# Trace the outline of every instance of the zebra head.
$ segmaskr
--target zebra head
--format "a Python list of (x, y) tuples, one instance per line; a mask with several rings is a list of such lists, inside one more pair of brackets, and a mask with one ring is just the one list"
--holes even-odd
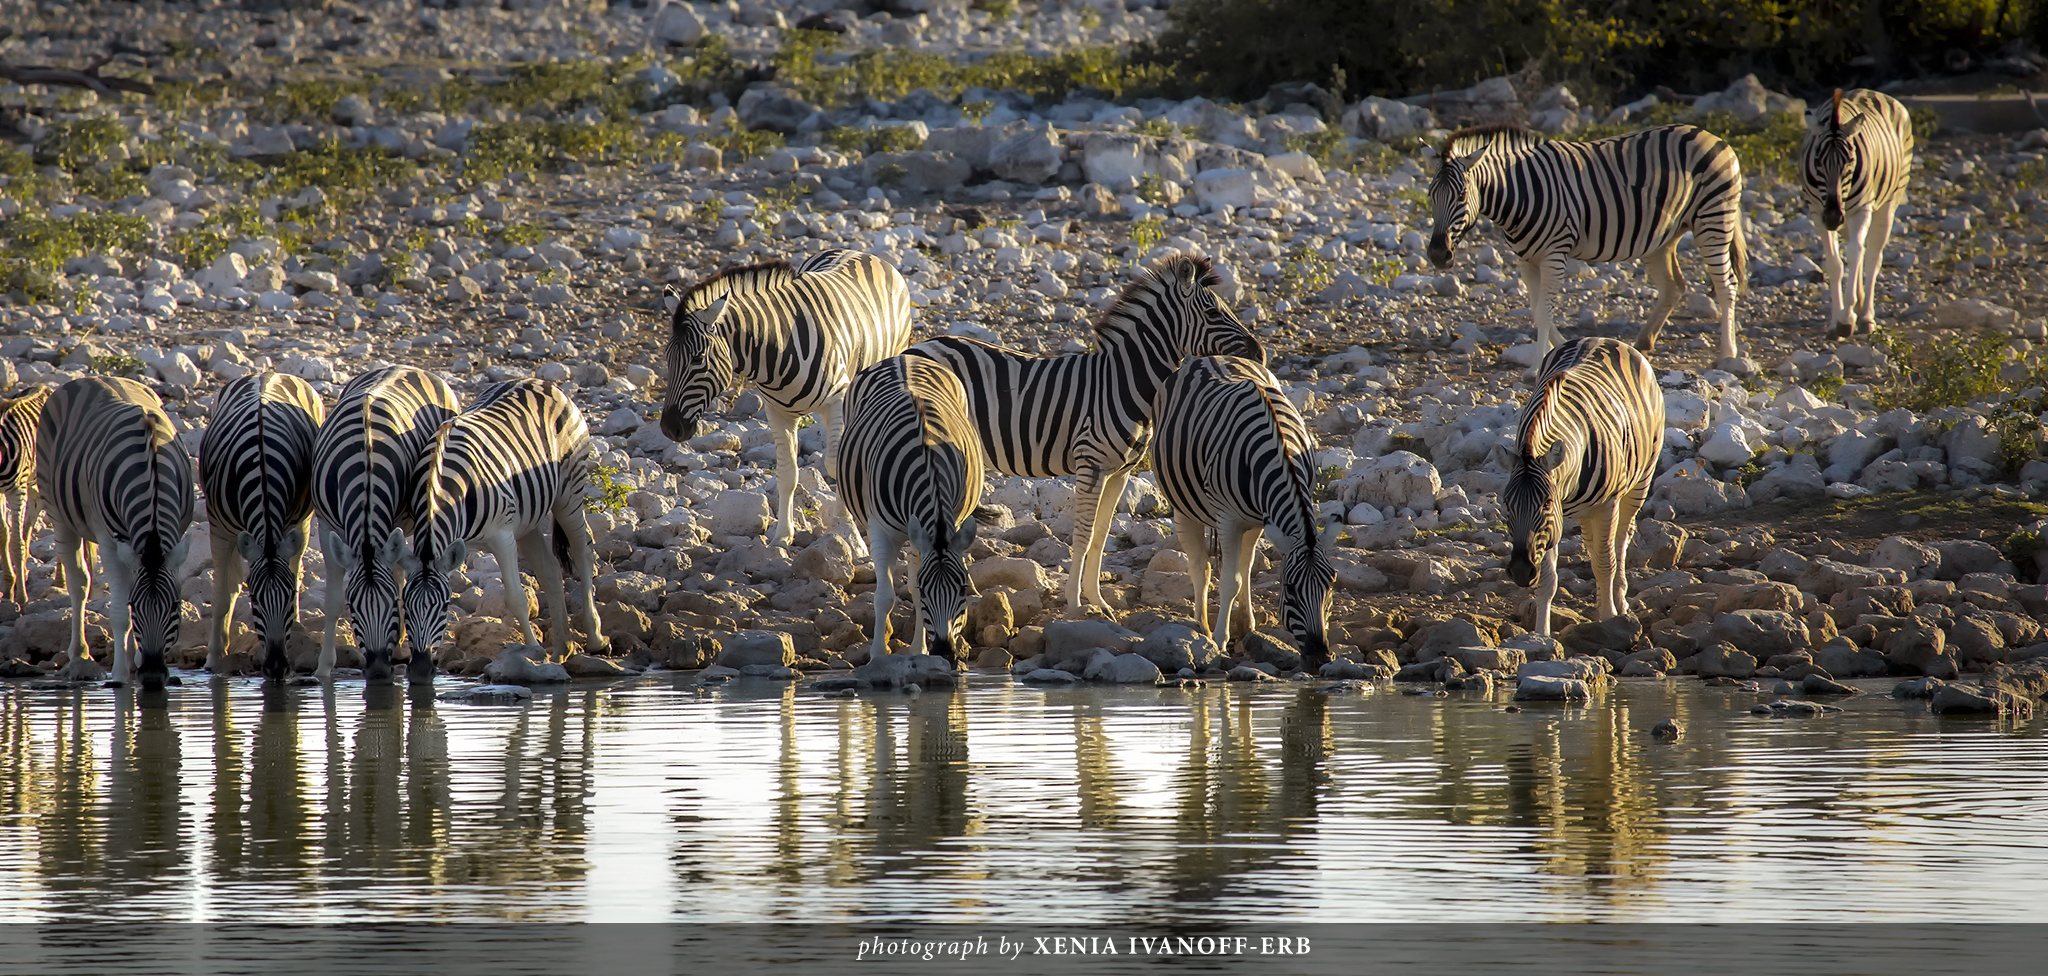
[[(136, 667), (142, 688), (153, 690), (163, 688), (168, 676), (166, 653), (178, 640), (182, 614), (182, 601), (173, 572), (186, 559), (189, 542), (183, 538), (167, 549), (153, 535), (142, 538), (140, 547), (125, 540), (116, 543), (106, 555), (136, 568), (135, 582), (129, 595), (130, 631), (139, 655)], [(125, 676), (115, 676), (117, 680), (125, 680)]]
[(450, 590), (449, 575), (463, 564), (467, 555), (466, 544), (460, 540), (455, 540), (423, 558), (421, 551), (433, 530), (429, 529), (420, 533), (422, 546), (404, 557), (402, 565), (407, 577), (402, 591), (407, 641), (414, 663), (412, 672), (429, 671), (416, 662), (431, 661), (434, 651), (447, 640), (450, 621)]
[(913, 532), (911, 541), (921, 555), (915, 581), (920, 618), (917, 624), (925, 630), (929, 653), (959, 665), (967, 647), (965, 632), (967, 608), (966, 598), (973, 589), (965, 564), (966, 551), (974, 542), (976, 531), (974, 519), (968, 518), (955, 528), (940, 526), (935, 534), (920, 529)]
[(1298, 542), (1289, 539), (1277, 526), (1269, 524), (1264, 531), (1268, 540), (1283, 552), (1281, 570), (1284, 583), (1283, 616), (1284, 624), (1300, 646), (1304, 669), (1313, 673), (1331, 660), (1327, 637), (1327, 625), (1335, 573), (1329, 554), (1341, 529), (1341, 521), (1334, 513), (1324, 517), (1322, 528)]
[(1537, 578), (1537, 564), (1550, 554), (1562, 534), (1562, 514), (1553, 483), (1543, 462), (1536, 457), (1524, 453), (1518, 460), (1501, 497), (1506, 510), (1511, 549), (1507, 570), (1510, 580), (1519, 586), (1531, 586)]
[(1480, 211), (1478, 184), (1471, 167), (1484, 150), (1469, 152), (1463, 156), (1454, 156), (1454, 142), (1447, 140), (1440, 154), (1440, 167), (1429, 187), (1428, 194), (1433, 214), (1433, 230), (1427, 246), (1427, 254), (1433, 265), (1439, 268), (1447, 267), (1452, 259), (1452, 249), (1475, 225)]
[(1177, 255), (1164, 259), (1151, 268), (1146, 278), (1128, 288), (1117, 304), (1120, 308), (1130, 298), (1169, 318), (1167, 334), (1173, 337), (1180, 356), (1230, 355), (1265, 363), (1264, 347), (1215, 291), (1222, 281), (1210, 261), (1191, 255)]
[(406, 545), (402, 529), (394, 527), (385, 538), (357, 547), (350, 546), (337, 531), (327, 531), (325, 552), (336, 555), (343, 574), (344, 595), (363, 660), (366, 680), (381, 681), (391, 678), (393, 656), (402, 634), (399, 576)]
[(1852, 143), (1866, 116), (1856, 115), (1844, 122), (1841, 116), (1841, 90), (1836, 88), (1830, 112), (1821, 126), (1813, 152), (1813, 165), (1824, 191), (1822, 209), (1822, 225), (1830, 232), (1839, 230), (1845, 220), (1842, 199), (1845, 176), (1852, 174), (1851, 162), (1854, 150)]
[(238, 549), (248, 568), (244, 585), (263, 645), (262, 668), (268, 680), (282, 680), (289, 672), (286, 644), (290, 629), (299, 618), (300, 600), (297, 554), (304, 550), (306, 526), (299, 524), (291, 527), (281, 534), (253, 529), (244, 530), (237, 539)]
[(730, 298), (722, 296), (696, 309), (680, 302), (675, 310), (670, 338), (666, 348), (667, 390), (661, 425), (664, 435), (674, 442), (683, 442), (696, 434), (701, 418), (717, 398), (731, 388), (735, 367), (730, 343), (720, 326)]

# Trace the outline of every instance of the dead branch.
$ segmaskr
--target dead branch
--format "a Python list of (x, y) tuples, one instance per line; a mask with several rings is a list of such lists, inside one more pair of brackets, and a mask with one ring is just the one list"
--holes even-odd
[(44, 66), (25, 65), (19, 66), (0, 61), (0, 78), (22, 85), (36, 84), (86, 88), (111, 97), (116, 91), (131, 92), (147, 95), (155, 95), (155, 87), (149, 83), (125, 77), (100, 75), (100, 70), (111, 60), (111, 56), (103, 56), (81, 69), (69, 69)]

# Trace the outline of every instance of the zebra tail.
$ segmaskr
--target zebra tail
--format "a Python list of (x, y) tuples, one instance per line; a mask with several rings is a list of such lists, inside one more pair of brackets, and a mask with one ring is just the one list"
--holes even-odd
[(1735, 223), (1730, 257), (1734, 278), (1734, 289), (1737, 296), (1748, 295), (1750, 285), (1749, 260), (1747, 252), (1745, 219), (1741, 210), (1738, 193), (1738, 204), (1735, 211)]
[(551, 547), (561, 573), (565, 579), (574, 578), (574, 566), (567, 539), (568, 529), (557, 517), (554, 521), (551, 537)]

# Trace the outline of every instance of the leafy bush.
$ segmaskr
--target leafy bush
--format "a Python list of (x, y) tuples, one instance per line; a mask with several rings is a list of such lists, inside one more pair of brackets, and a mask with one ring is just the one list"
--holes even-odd
[(635, 489), (631, 483), (622, 479), (623, 472), (616, 467), (600, 466), (592, 472), (591, 483), (598, 493), (589, 503), (600, 511), (615, 513), (625, 510), (627, 496)]
[(35, 148), (38, 161), (53, 164), (75, 173), (110, 159), (112, 151), (128, 138), (128, 129), (116, 118), (96, 117), (74, 121), (52, 123)]

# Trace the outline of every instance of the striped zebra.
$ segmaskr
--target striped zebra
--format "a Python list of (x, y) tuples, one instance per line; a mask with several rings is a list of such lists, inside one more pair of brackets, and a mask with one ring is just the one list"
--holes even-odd
[(50, 397), (50, 387), (37, 387), (14, 398), (0, 401), (0, 491), (4, 491), (4, 510), (0, 510), (0, 530), (4, 532), (4, 559), (0, 559), (0, 569), (6, 576), (5, 598), (20, 606), (28, 602), (26, 563), (28, 537), (41, 511), (41, 503), (35, 485), (37, 423), (44, 405)]
[(797, 474), (797, 422), (802, 415), (819, 412), (826, 425), (825, 470), (831, 471), (842, 428), (841, 398), (857, 372), (869, 365), (902, 352), (911, 339), (911, 314), (907, 286), (896, 269), (877, 256), (835, 248), (793, 264), (781, 261), (723, 269), (677, 297), (666, 351), (667, 393), (660, 426), (671, 441), (682, 442), (692, 437), (713, 401), (740, 380), (753, 385), (767, 402), (768, 423), (777, 449), (775, 523), (768, 537), (774, 545), (789, 545), (793, 536), (793, 511)]
[(898, 355), (858, 373), (845, 398), (846, 428), (835, 471), (842, 497), (855, 526), (865, 532), (876, 573), (873, 658), (890, 653), (890, 615), (896, 600), (890, 569), (906, 540), (913, 548), (913, 598), (918, 624), (910, 646), (913, 654), (931, 653), (959, 664), (965, 651), (966, 594), (971, 589), (964, 558), (976, 535), (972, 516), (983, 490), (983, 452), (960, 380), (944, 367), (928, 359)]
[[(61, 673), (67, 680), (97, 680), (103, 673), (89, 656), (84, 637), (85, 600), (92, 580), (87, 564), (97, 549), (110, 592), (109, 623), (114, 650), (111, 682), (126, 682), (133, 666), (144, 688), (161, 688), (169, 677), (165, 653), (178, 639), (182, 605), (175, 573), (185, 560), (196, 501), (192, 463), (158, 397), (144, 385), (124, 378), (87, 377), (62, 384), (43, 407), (37, 427), (36, 491), (51, 518), (73, 612), (67, 665)], [(130, 662), (131, 628), (140, 661)]]
[(390, 366), (360, 374), (345, 386), (334, 408), (319, 429), (314, 451), (314, 504), (322, 529), (322, 548), (326, 564), (326, 628), (316, 675), (324, 681), (332, 675), (339, 621), (345, 607), (364, 657), (367, 680), (389, 679), (392, 659), (402, 635), (399, 564), (406, 550), (404, 532), (413, 526), (414, 473), (440, 425), (455, 416), (459, 408), (454, 393), (440, 377), (414, 367)]
[(206, 667), (223, 670), (235, 603), (245, 582), (262, 646), (262, 670), (269, 680), (283, 680), (289, 671), (285, 642), (300, 613), (300, 571), (309, 536), (315, 439), (325, 414), (320, 397), (305, 380), (284, 373), (249, 374), (228, 383), (217, 395), (199, 449), (199, 482), (206, 498), (214, 565), (214, 590)]
[[(1829, 306), (1828, 319), (1830, 334), (1841, 336), (1874, 331), (1874, 286), (1885, 246), (1890, 236), (1895, 211), (1905, 200), (1915, 142), (1907, 110), (1892, 97), (1870, 90), (1836, 91), (1826, 112), (1813, 112), (1799, 154), (1804, 195), (1820, 211)], [(1844, 278), (1844, 250), (1848, 272)]]
[(1253, 628), (1251, 565), (1260, 530), (1281, 553), (1284, 623), (1301, 647), (1304, 666), (1312, 672), (1330, 660), (1326, 631), (1334, 569), (1328, 555), (1342, 524), (1333, 516), (1321, 517), (1311, 494), (1316, 475), (1313, 442), (1298, 411), (1286, 397), (1278, 380), (1259, 363), (1235, 357), (1206, 357), (1189, 360), (1170, 377), (1160, 395), (1152, 454), (1154, 474), (1172, 509), (1180, 546), (1189, 559), (1197, 619), (1208, 629), (1209, 531), (1216, 531), (1220, 545), (1220, 608), (1214, 629), (1219, 645), (1227, 646), (1234, 632), (1247, 633)]
[(472, 543), (494, 552), (504, 587), (506, 608), (526, 645), (537, 645), (518, 559), (524, 555), (540, 583), (548, 608), (555, 659), (566, 659), (570, 618), (563, 569), (572, 569), (581, 586), (576, 610), (590, 651), (605, 646), (594, 604), (594, 546), (585, 511), (595, 460), (587, 425), (578, 407), (548, 382), (523, 379), (487, 387), (458, 415), (438, 428), (417, 470), (413, 509), (419, 516), (412, 550), (402, 560), (406, 578), (403, 595), (411, 656), (408, 675), (413, 682), (433, 680), (433, 653), (447, 637), (450, 599), (449, 575), (465, 563)]
[(1599, 620), (1626, 613), (1625, 553), (1635, 530), (1635, 517), (1648, 494), (1661, 451), (1665, 417), (1663, 397), (1648, 359), (1615, 339), (1586, 337), (1573, 340), (1553, 349), (1543, 360), (1535, 392), (1518, 416), (1515, 434), (1516, 461), (1502, 497), (1507, 512), (1511, 552), (1506, 571), (1519, 587), (1536, 583), (1541, 560), (1541, 580), (1536, 594), (1535, 627), (1539, 634), (1550, 634), (1550, 610), (1557, 586), (1557, 548), (1564, 516), (1579, 521), (1596, 580)]
[(1719, 356), (1736, 357), (1734, 299), (1746, 289), (1748, 263), (1740, 204), (1743, 182), (1736, 154), (1717, 136), (1689, 124), (1660, 126), (1592, 142), (1549, 141), (1517, 125), (1499, 123), (1458, 130), (1444, 140), (1440, 167), (1428, 190), (1435, 222), (1427, 253), (1437, 268), (1448, 266), (1453, 250), (1482, 216), (1493, 220), (1520, 261), (1541, 348), (1546, 353), (1562, 341), (1553, 320), (1553, 303), (1563, 286), (1568, 259), (1601, 262), (1647, 258), (1649, 278), (1659, 295), (1635, 344), (1644, 351), (1653, 350), (1658, 333), (1686, 290), (1675, 255), (1681, 237), (1689, 230), (1707, 263), (1719, 314)]
[(969, 338), (945, 335), (913, 346), (908, 352), (946, 364), (962, 381), (989, 465), (1001, 473), (1037, 477), (1077, 475), (1072, 538), (1074, 566), (1065, 584), (1068, 612), (1081, 613), (1084, 604), (1107, 611), (1098, 580), (1110, 518), (1132, 470), (1142, 461), (1151, 429), (1154, 397), (1165, 379), (1189, 356), (1236, 355), (1264, 362), (1263, 347), (1213, 291), (1219, 280), (1207, 260), (1179, 254), (1156, 263), (1129, 285), (1093, 326), (1099, 345), (1094, 351), (1049, 357), (1027, 355)]

